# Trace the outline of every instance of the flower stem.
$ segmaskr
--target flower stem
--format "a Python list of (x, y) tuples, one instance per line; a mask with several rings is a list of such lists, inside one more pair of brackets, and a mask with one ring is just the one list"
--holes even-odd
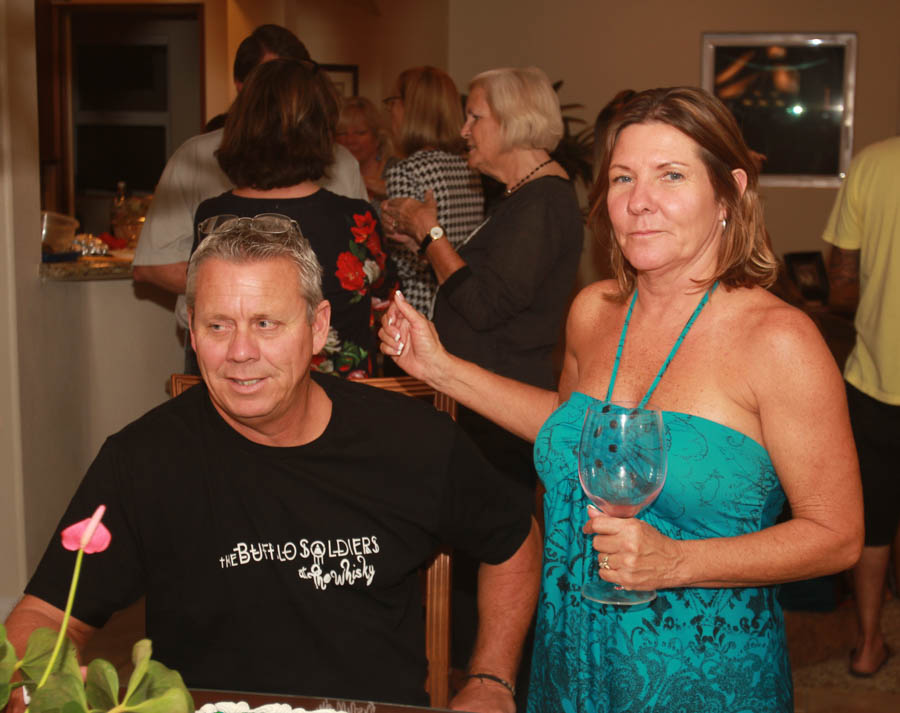
[(55, 664), (63, 643), (73, 604), (81, 567), (84, 551), (82, 547), (77, 553), (74, 571), (67, 602), (59, 632), (54, 648), (47, 666), (36, 688), (41, 688), (48, 678)]

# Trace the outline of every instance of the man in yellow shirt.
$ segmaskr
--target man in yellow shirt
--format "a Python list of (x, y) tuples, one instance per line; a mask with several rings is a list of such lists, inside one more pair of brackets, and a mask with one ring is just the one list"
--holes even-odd
[(860, 626), (856, 647), (851, 654), (850, 674), (868, 677), (878, 672), (891, 653), (882, 636), (880, 618), (891, 543), (897, 537), (900, 518), (900, 478), (897, 465), (900, 460), (900, 273), (900, 136), (870, 145), (855, 157), (833, 209), (822, 239), (833, 245), (829, 260), (832, 306), (855, 310), (856, 343), (844, 367), (850, 415), (859, 456), (864, 492), (866, 538), (863, 553), (853, 572), (856, 608)]

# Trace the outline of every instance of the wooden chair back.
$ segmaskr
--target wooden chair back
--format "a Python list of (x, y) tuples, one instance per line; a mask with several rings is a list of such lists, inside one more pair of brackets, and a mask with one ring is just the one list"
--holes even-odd
[[(429, 664), (426, 685), (432, 708), (446, 708), (449, 701), (450, 675), (450, 632), (452, 559), (449, 550), (441, 549), (424, 570), (425, 584), (425, 606), (426, 654)], [(423, 382), (413, 378), (404, 376), (362, 379), (361, 383), (431, 401), (437, 410), (448, 413), (455, 421), (457, 412), (455, 400), (433, 389)], [(171, 374), (170, 393), (173, 398), (200, 382), (202, 377), (186, 374)]]

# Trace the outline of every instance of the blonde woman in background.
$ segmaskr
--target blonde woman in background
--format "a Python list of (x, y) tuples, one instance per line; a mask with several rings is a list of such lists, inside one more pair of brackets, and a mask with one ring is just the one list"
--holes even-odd
[[(468, 167), (465, 157), (465, 142), (461, 136), (463, 117), (460, 96), (452, 79), (440, 69), (424, 65), (406, 70), (399, 75), (391, 95), (384, 100), (390, 115), (395, 144), (400, 160), (386, 172), (388, 198), (413, 198), (419, 201), (429, 200), (436, 206), (437, 221), (452, 246), (460, 245), (484, 219), (484, 204), (480, 176)], [(430, 263), (418, 250), (423, 235), (404, 234), (395, 221), (388, 221), (385, 227), (387, 236), (397, 241), (393, 253), (404, 292), (411, 304), (430, 317), (434, 295), (438, 283)]]
[(364, 97), (351, 97), (343, 101), (335, 138), (338, 143), (346, 147), (356, 159), (365, 183), (370, 201), (382, 201), (387, 195), (384, 173), (394, 160), (390, 131), (382, 119), (382, 114), (370, 100)]

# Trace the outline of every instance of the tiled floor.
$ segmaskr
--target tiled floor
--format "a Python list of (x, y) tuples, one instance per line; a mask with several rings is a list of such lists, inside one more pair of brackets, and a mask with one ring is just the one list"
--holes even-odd
[[(848, 600), (834, 611), (826, 613), (786, 612), (787, 633), (794, 677), (796, 702), (795, 713), (900, 713), (900, 653), (887, 663), (878, 675), (870, 679), (854, 678), (847, 673), (848, 655), (855, 639), (856, 623), (852, 603)], [(124, 682), (130, 668), (130, 649), (143, 627), (143, 607), (139, 606), (118, 615), (92, 641), (85, 658), (89, 660), (99, 656), (110, 661), (119, 668)], [(886, 603), (883, 620), (887, 639), (894, 651), (900, 652), (900, 599), (891, 599)]]

